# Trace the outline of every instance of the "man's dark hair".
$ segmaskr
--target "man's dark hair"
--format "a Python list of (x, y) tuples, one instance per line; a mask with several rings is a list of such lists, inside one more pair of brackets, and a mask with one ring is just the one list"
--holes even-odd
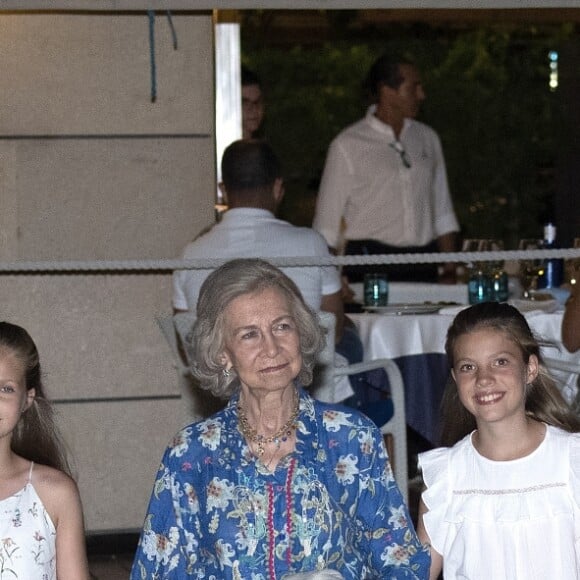
[(256, 72), (255, 72), (244, 65), (242, 65), (241, 70), (241, 85), (243, 86), (256, 85), (261, 86), (260, 79)]
[(380, 86), (385, 85), (396, 90), (403, 81), (403, 77), (400, 71), (400, 65), (414, 65), (410, 60), (398, 55), (383, 54), (374, 62), (369, 71), (364, 83), (364, 87), (368, 93), (373, 99), (377, 99), (379, 94)]
[(271, 189), (276, 179), (281, 177), (281, 167), (278, 158), (269, 144), (262, 140), (238, 140), (229, 145), (225, 150), (221, 161), (222, 178), (226, 191), (230, 194), (237, 191), (244, 190)]

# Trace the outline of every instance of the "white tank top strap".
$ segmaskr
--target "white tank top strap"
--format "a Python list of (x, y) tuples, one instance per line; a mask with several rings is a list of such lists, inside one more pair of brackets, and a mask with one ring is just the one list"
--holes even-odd
[(31, 483), (32, 475), (34, 464), (34, 463), (32, 460), (31, 463), (29, 471), (28, 479), (28, 483)]

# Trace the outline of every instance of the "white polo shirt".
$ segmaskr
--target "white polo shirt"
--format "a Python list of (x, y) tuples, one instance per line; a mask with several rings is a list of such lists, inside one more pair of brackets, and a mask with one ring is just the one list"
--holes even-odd
[[(326, 242), (318, 233), (309, 228), (296, 227), (289, 223), (275, 218), (273, 214), (267, 210), (251, 208), (234, 208), (225, 212), (220, 222), (215, 225), (206, 233), (187, 245), (182, 255), (183, 259), (189, 260), (203, 258), (231, 258), (320, 257), (326, 258), (330, 256)], [(307, 304), (316, 311), (320, 310), (322, 296), (333, 294), (340, 290), (341, 282), (337, 268), (333, 266), (320, 267), (316, 266), (307, 267), (289, 267), (281, 269), (297, 284)], [(196, 269), (192, 270), (179, 270), (173, 273), (173, 307), (178, 310), (195, 310), (201, 285), (207, 276), (211, 273), (212, 269)]]
[(343, 235), (346, 240), (371, 239), (390, 245), (401, 247), (426, 245), (443, 234), (459, 230), (449, 190), (441, 144), (437, 133), (425, 124), (406, 118), (399, 140), (411, 165), (406, 167), (400, 154), (393, 145), (397, 142), (393, 129), (374, 116), (376, 106), (371, 106), (364, 118), (342, 131), (330, 145), (319, 190), (313, 228), (322, 234), (330, 246), (337, 247), (341, 238), (341, 221), (344, 217), (345, 230)]

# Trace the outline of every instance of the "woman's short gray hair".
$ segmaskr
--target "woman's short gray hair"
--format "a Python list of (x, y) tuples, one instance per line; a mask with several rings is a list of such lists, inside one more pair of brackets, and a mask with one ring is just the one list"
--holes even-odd
[(302, 367), (297, 378), (301, 385), (306, 386), (312, 382), (314, 365), (319, 354), (324, 346), (325, 336), (316, 313), (308, 307), (295, 283), (279, 269), (265, 260), (251, 258), (231, 260), (212, 272), (202, 285), (197, 305), (197, 318), (188, 339), (188, 354), (192, 364), (192, 372), (199, 381), (202, 388), (208, 390), (216, 397), (229, 398), (240, 385), (233, 370), (228, 374), (224, 373), (224, 366), (221, 358), (224, 348), (224, 314), (227, 307), (237, 297), (271, 288), (279, 290), (286, 298), (298, 329), (302, 362)]

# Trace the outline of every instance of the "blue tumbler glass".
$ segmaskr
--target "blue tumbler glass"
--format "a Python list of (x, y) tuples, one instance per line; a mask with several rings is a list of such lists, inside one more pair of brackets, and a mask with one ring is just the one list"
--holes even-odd
[(469, 304), (476, 304), (494, 300), (494, 294), (493, 283), (483, 264), (476, 264), (470, 269), (470, 273), (468, 283), (468, 296)]
[(383, 273), (370, 273), (365, 275), (364, 280), (364, 306), (375, 307), (387, 306), (389, 293), (388, 280), (387, 275)]

